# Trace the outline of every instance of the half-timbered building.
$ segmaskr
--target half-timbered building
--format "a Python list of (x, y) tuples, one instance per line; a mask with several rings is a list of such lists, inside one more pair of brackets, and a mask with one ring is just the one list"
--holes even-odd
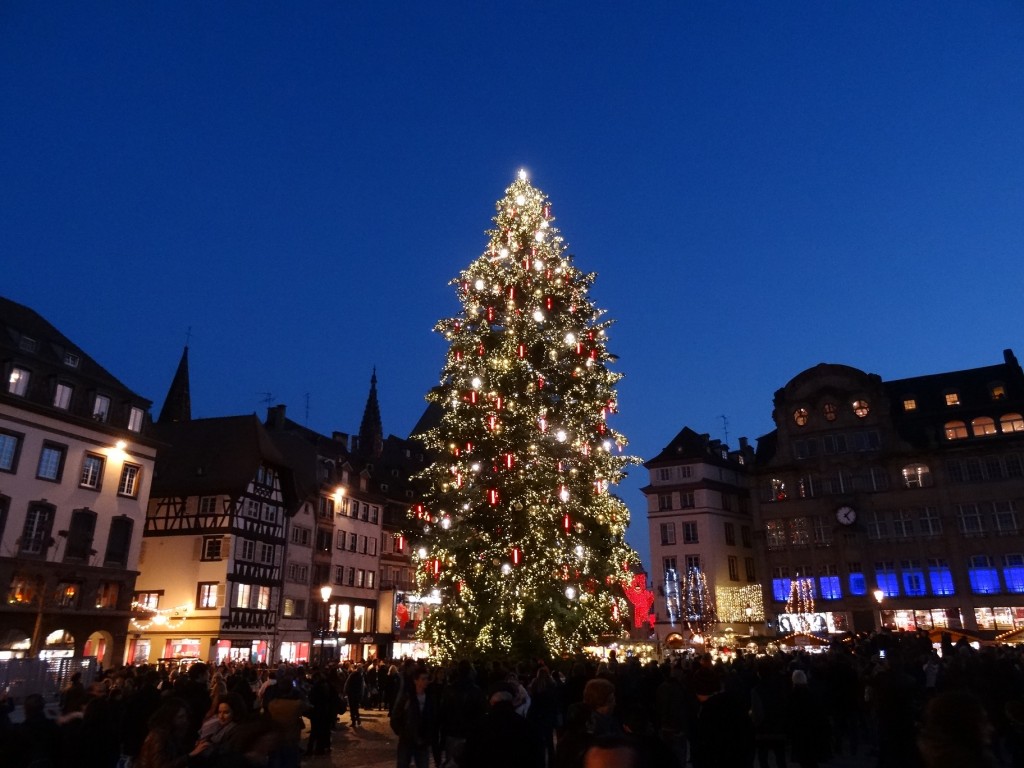
[(158, 462), (146, 518), (142, 571), (136, 587), (137, 608), (145, 613), (135, 623), (134, 661), (174, 657), (196, 657), (217, 662), (229, 658), (257, 661), (275, 661), (281, 610), (288, 520), (300, 506), (291, 468), (255, 415), (155, 423), (154, 436), (165, 444)]

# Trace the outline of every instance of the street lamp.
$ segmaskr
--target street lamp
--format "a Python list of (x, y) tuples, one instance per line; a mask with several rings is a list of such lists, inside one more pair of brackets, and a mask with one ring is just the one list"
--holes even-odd
[(752, 621), (753, 609), (752, 605), (749, 603), (745, 606), (744, 611), (748, 625), (748, 636), (753, 634), (752, 629)]
[(320, 641), (320, 651), (318, 661), (319, 665), (324, 663), (324, 641), (329, 623), (329, 614), (327, 606), (334, 588), (330, 585), (325, 583), (319, 590), (323, 602), (322, 619), (317, 631)]
[(881, 607), (885, 596), (884, 591), (877, 587), (872, 594), (878, 605), (879, 629), (880, 631), (884, 626)]

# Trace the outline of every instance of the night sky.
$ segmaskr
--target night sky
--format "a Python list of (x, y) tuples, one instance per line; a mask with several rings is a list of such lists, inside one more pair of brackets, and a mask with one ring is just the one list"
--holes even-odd
[[(494, 205), (521, 166), (547, 195), (578, 267), (598, 274), (593, 296), (614, 320), (609, 346), (624, 374), (615, 426), (630, 439), (630, 453), (651, 459), (685, 425), (735, 444), (770, 431), (773, 392), (818, 362), (845, 363), (890, 379), (999, 363), (1004, 347), (1022, 353), (1024, 213), (1024, 6), (1019, 2), (877, 2), (299, 3), (96, 3), (7, 0), (0, 11), (0, 294), (35, 308), (131, 388), (153, 401), (157, 416), (189, 331), (194, 417), (264, 412), (268, 402), (285, 403), (290, 416), (322, 432), (357, 430), (375, 366), (385, 432), (406, 436), (425, 407), (424, 394), (439, 378), (445, 347), (432, 325), (460, 308), (449, 280), (484, 250)], [(641, 467), (618, 490), (634, 512), (630, 541), (648, 558)]]

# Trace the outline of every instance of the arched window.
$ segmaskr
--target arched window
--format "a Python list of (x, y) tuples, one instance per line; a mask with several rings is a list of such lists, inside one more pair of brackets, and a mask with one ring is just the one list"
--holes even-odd
[(930, 487), (933, 483), (932, 477), (928, 466), (924, 464), (911, 464), (903, 467), (902, 474), (905, 488), (917, 488)]
[(794, 411), (793, 416), (795, 423), (799, 426), (804, 426), (807, 424), (809, 415), (806, 408), (799, 408)]
[(945, 424), (945, 431), (946, 439), (949, 440), (963, 439), (968, 437), (966, 422), (960, 421), (952, 421)]
[(1000, 430), (1004, 433), (1024, 431), (1024, 417), (1018, 413), (1009, 413), (1004, 415), (1000, 419)]
[(971, 428), (973, 436), (982, 436), (995, 435), (997, 432), (994, 420), (990, 417), (979, 417), (971, 420)]

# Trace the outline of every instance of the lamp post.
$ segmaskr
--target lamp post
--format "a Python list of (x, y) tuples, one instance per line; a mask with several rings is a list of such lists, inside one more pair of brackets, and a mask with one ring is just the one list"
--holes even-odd
[(318, 661), (321, 666), (324, 662), (324, 641), (329, 623), (329, 614), (327, 606), (330, 600), (333, 588), (328, 583), (320, 587), (320, 593), (323, 605), (322, 612), (322, 619), (318, 628), (318, 633), (320, 641), (320, 651)]
[(874, 590), (872, 594), (878, 605), (879, 632), (884, 626), (881, 608), (885, 595), (882, 589), (879, 588)]

